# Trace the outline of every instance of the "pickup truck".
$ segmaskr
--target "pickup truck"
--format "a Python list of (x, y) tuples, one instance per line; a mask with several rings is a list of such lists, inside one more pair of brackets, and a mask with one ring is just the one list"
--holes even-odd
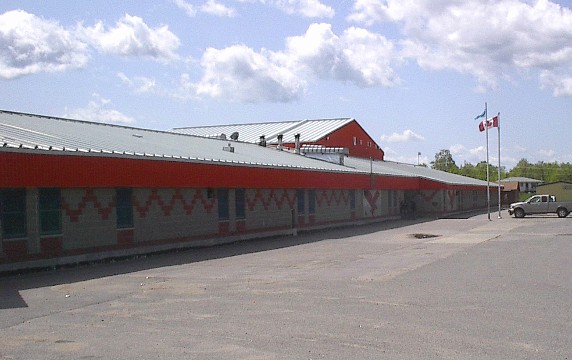
[(566, 202), (557, 202), (554, 195), (535, 195), (523, 202), (512, 203), (508, 209), (509, 215), (513, 215), (517, 218), (522, 218), (528, 214), (537, 214), (556, 213), (561, 218), (565, 218), (572, 209), (572, 201)]

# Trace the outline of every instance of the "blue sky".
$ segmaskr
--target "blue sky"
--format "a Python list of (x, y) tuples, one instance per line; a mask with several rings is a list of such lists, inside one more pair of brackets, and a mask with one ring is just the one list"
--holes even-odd
[[(440, 149), (449, 149), (458, 165), (485, 160), (486, 142), (474, 117), (482, 112), (487, 101), (489, 117), (501, 112), (501, 165), (511, 169), (522, 157), (532, 162), (572, 162), (572, 1), (478, 0), (247, 0), (17, 1), (5, 0), (0, 3), (0, 109), (165, 130), (174, 127), (341, 117), (355, 117), (385, 151), (388, 160), (416, 163), (419, 151), (421, 162), (429, 163)], [(490, 161), (497, 164), (497, 130), (489, 132)]]

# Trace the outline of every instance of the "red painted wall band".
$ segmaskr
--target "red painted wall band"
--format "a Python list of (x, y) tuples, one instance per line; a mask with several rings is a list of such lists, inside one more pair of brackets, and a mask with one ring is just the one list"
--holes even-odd
[(484, 190), (482, 186), (454, 186), (416, 177), (372, 176), (366, 174), (344, 173), (290, 169), (283, 169), (198, 163), (144, 158), (126, 158), (70, 154), (46, 154), (11, 152), (0, 152), (0, 188), (17, 187), (50, 187), (71, 188), (94, 187), (199, 188), (250, 188), (273, 189), (360, 189), (414, 190), (445, 189)]

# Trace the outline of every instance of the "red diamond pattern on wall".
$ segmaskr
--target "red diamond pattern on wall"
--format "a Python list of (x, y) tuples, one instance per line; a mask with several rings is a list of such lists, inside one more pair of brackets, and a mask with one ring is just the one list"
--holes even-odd
[(88, 203), (92, 203), (94, 208), (97, 209), (98, 213), (101, 217), (102, 220), (107, 220), (115, 206), (115, 196), (112, 197), (112, 201), (105, 206), (103, 206), (94, 193), (93, 189), (89, 188), (84, 189), (84, 194), (81, 199), (77, 206), (74, 210), (71, 205), (67, 203), (63, 197), (61, 198), (62, 208), (65, 213), (69, 218), (71, 222), (79, 222), (79, 217), (83, 214)]

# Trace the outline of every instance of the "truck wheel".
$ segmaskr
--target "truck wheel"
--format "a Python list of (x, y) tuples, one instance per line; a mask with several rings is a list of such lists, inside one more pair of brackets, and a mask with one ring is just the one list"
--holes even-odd
[(520, 208), (518, 208), (514, 210), (514, 214), (515, 218), (524, 218), (525, 214), (524, 210)]
[(560, 208), (557, 210), (557, 214), (559, 218), (565, 218), (569, 213), (567, 209), (565, 208)]

